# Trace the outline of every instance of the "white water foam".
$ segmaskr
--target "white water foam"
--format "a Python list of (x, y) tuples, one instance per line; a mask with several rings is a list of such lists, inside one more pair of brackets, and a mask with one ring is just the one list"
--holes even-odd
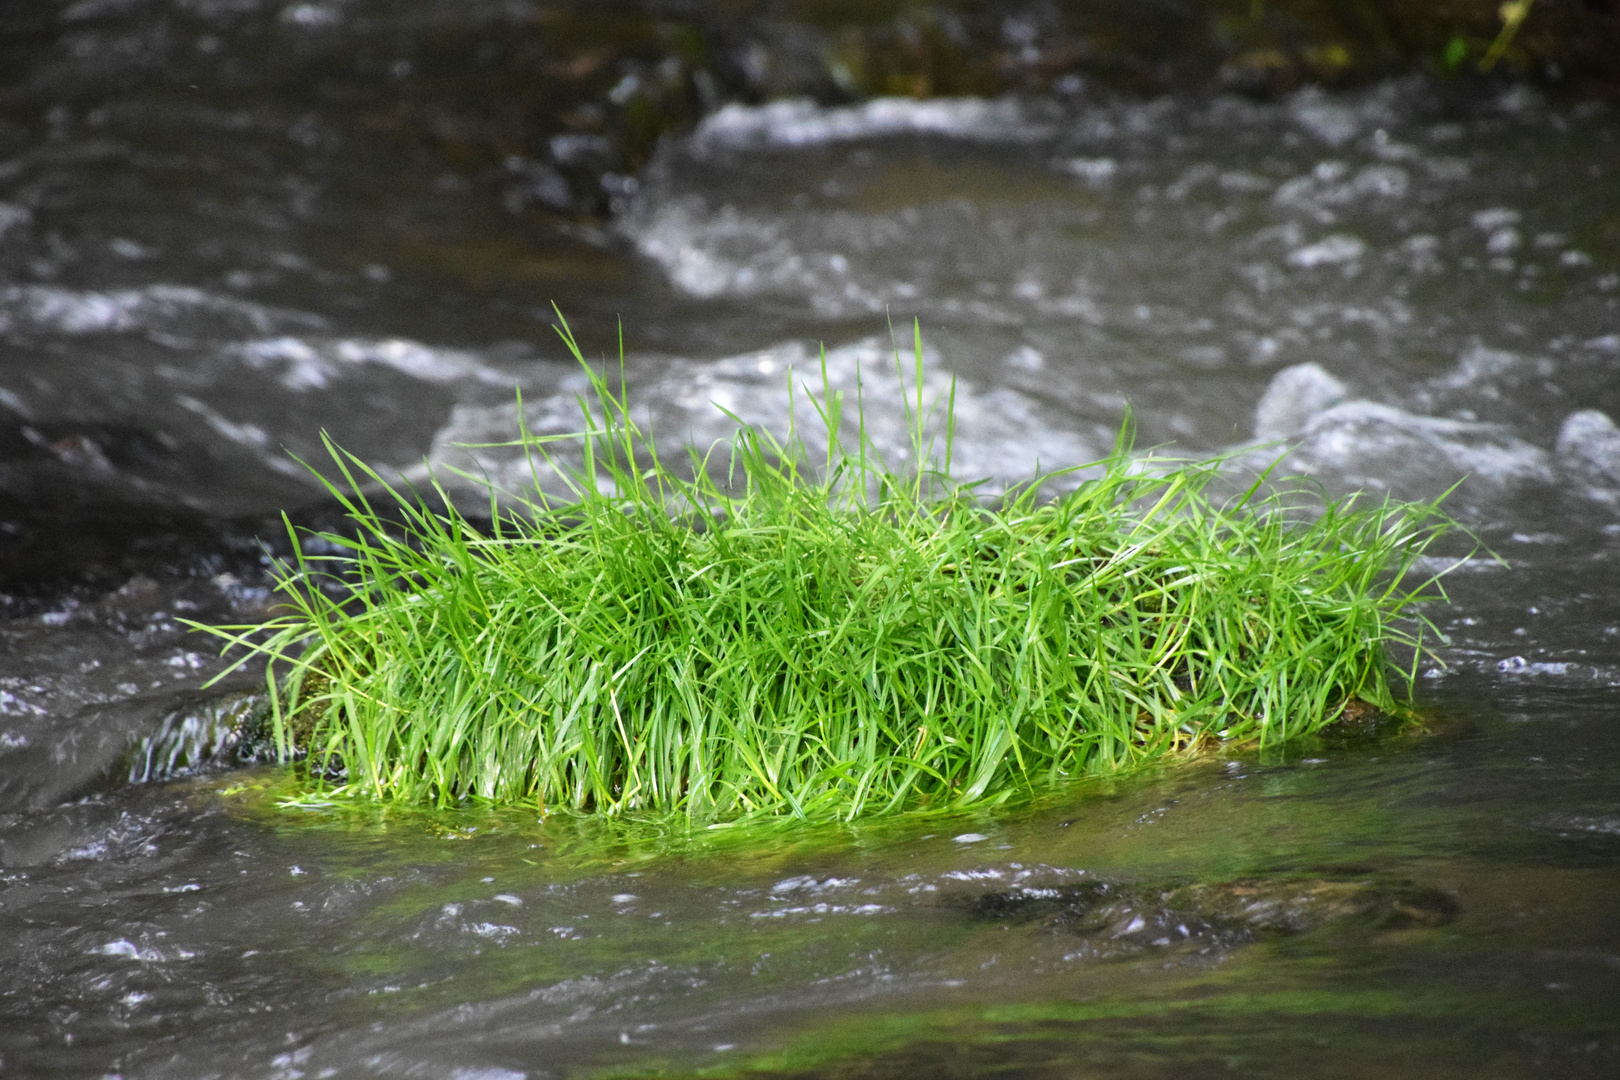
[[(1433, 498), (1461, 480), (1472, 497), (1505, 498), (1529, 485), (1552, 483), (1554, 474), (1552, 454), (1519, 438), (1502, 425), (1416, 414), (1394, 406), (1364, 399), (1346, 400), (1347, 387), (1316, 364), (1302, 364), (1278, 372), (1256, 410), (1255, 425), (1257, 439), (1294, 438), (1278, 473), (1312, 475), (1341, 488), (1387, 491), (1404, 498)], [(1263, 449), (1243, 459), (1252, 464), (1275, 455)]]
[(32, 212), (25, 207), (10, 203), (0, 202), (0, 238), (4, 238), (12, 229), (29, 224), (32, 220)]
[(0, 290), (0, 332), (46, 333), (70, 336), (158, 331), (183, 332), (192, 336), (203, 326), (215, 332), (262, 334), (287, 326), (318, 327), (325, 323), (316, 315), (272, 308), (186, 286), (159, 284), (136, 289), (88, 291), (41, 285), (11, 286)]
[(1502, 494), (1525, 485), (1550, 483), (1553, 478), (1549, 455), (1498, 425), (1417, 415), (1385, 404), (1362, 400), (1339, 404), (1313, 418), (1302, 433), (1301, 443), (1288, 458), (1288, 467), (1308, 475), (1335, 474), (1351, 486), (1395, 491), (1409, 497), (1433, 497), (1463, 478), (1471, 490)]
[(513, 379), (489, 367), (477, 354), (459, 350), (436, 348), (405, 339), (337, 339), (317, 342), (291, 336), (252, 341), (230, 347), (226, 353), (254, 370), (273, 371), (284, 388), (296, 392), (319, 390), (356, 369), (371, 365), (391, 369), (429, 384), (472, 382), (508, 386)]
[(1569, 415), (1561, 426), (1556, 447), (1560, 464), (1582, 484), (1588, 497), (1611, 504), (1620, 504), (1620, 429), (1608, 415), (1598, 410), (1582, 410)]
[(1052, 133), (1051, 126), (1032, 117), (1027, 106), (1013, 99), (945, 98), (922, 100), (907, 98), (878, 98), (856, 106), (825, 108), (807, 99), (783, 100), (759, 106), (727, 105), (703, 121), (690, 137), (689, 145), (698, 152), (720, 148), (770, 146), (803, 146), (911, 134), (998, 141), (1039, 139)]
[(1290, 253), (1287, 260), (1290, 265), (1308, 269), (1324, 266), (1335, 266), (1355, 263), (1366, 252), (1366, 244), (1358, 238), (1345, 234), (1333, 234), (1313, 244), (1297, 249)]
[(1404, 167), (1387, 164), (1367, 165), (1352, 175), (1348, 165), (1339, 161), (1325, 161), (1316, 165), (1310, 172), (1290, 180), (1280, 186), (1273, 197), (1273, 204), (1283, 210), (1302, 211), (1308, 216), (1324, 222), (1331, 222), (1347, 208), (1378, 200), (1396, 200), (1405, 197), (1411, 185), (1410, 175)]
[(1331, 147), (1345, 146), (1366, 130), (1393, 123), (1400, 115), (1399, 103), (1422, 84), (1392, 79), (1357, 97), (1330, 95), (1319, 87), (1309, 86), (1288, 97), (1285, 107), (1293, 122), (1312, 136)]
[[(744, 423), (786, 440), (790, 421), (811, 463), (826, 460), (826, 433), (815, 408), (842, 394), (841, 440), (852, 449), (862, 426), (871, 445), (891, 466), (905, 467), (913, 458), (908, 409), (915, 409), (915, 388), (901, 386), (891, 346), (877, 339), (867, 339), (826, 352), (824, 386), (820, 353), (804, 342), (788, 342), (754, 353), (712, 361), (676, 360), (664, 366), (659, 377), (632, 384), (632, 415), (656, 434), (667, 458), (677, 443), (702, 449), (728, 442)], [(955, 431), (950, 471), (961, 479), (988, 479), (984, 490), (993, 491), (1042, 471), (1089, 463), (1107, 452), (1106, 432), (1086, 435), (1055, 426), (1029, 396), (1007, 388), (983, 390), (959, 381), (954, 389)], [(519, 434), (514, 406), (458, 405), (436, 439), (429, 461), (441, 478), (473, 495), (449, 468), (486, 476), (501, 490), (523, 493), (538, 478), (544, 491), (561, 494), (565, 489), (554, 471), (540, 461), (533, 465), (520, 447), (464, 445), (512, 442)], [(552, 436), (579, 431), (583, 421), (574, 396), (583, 386), (574, 380), (557, 393), (525, 404), (524, 425), (532, 435)], [(929, 357), (921, 390), (923, 413), (933, 417), (926, 430), (935, 438), (933, 465), (943, 465), (942, 415), (951, 392), (951, 378)]]
[[(848, 272), (849, 260), (840, 253), (802, 252), (784, 228), (765, 218), (745, 214), (728, 205), (713, 211), (701, 198), (691, 197), (645, 207), (641, 213), (622, 219), (621, 228), (630, 235), (639, 252), (662, 266), (675, 287), (702, 300), (726, 295), (799, 294), (817, 298), (838, 296), (839, 290), (829, 288), (830, 281)], [(883, 299), (852, 280), (844, 282), (842, 300), (864, 310), (881, 311)]]

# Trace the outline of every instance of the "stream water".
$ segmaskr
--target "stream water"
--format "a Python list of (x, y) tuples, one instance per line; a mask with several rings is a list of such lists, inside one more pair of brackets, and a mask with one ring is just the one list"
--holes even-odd
[[(48, 26), (19, 25), (4, 47), (15, 76), (0, 95), (0, 723), (0, 1069), (19, 1076), (439, 1077), (478, 1080), (600, 1075), (965, 1076), (1613, 1076), (1620, 1066), (1620, 390), (1620, 113), (1600, 102), (1546, 98), (1526, 86), (1408, 79), (1262, 101), (1210, 93), (1135, 98), (1071, 77), (1043, 97), (726, 105), (630, 162), (584, 105), (524, 91), (564, 117), (536, 135), (486, 101), (523, 85), (534, 56), (480, 45), (538, 34), (558, 83), (606, 65), (607, 108), (627, 109), (682, 77), (680, 36), (625, 21), (648, 56), (618, 70), (570, 36), (589, 12), (568, 4), (106, 2), (59, 4)], [(204, 690), (221, 661), (178, 621), (251, 622), (268, 609), (267, 564), (287, 547), (275, 514), (328, 521), (320, 486), (288, 453), (316, 461), (322, 432), (379, 467), (414, 477), (450, 465), (521, 484), (528, 465), (490, 443), (529, 430), (569, 431), (582, 379), (553, 337), (554, 300), (592, 356), (614, 357), (621, 317), (633, 401), (662, 439), (707, 444), (732, 430), (716, 402), (751, 424), (785, 425), (791, 376), (861, 389), (873, 438), (898, 456), (907, 444), (891, 343), (921, 321), (935, 397), (956, 377), (957, 471), (999, 484), (1106, 453), (1129, 405), (1141, 445), (1283, 463), (1335, 490), (1437, 496), (1500, 558), (1467, 558), (1430, 615), (1448, 636), (1416, 680), (1425, 731), (1340, 731), (1305, 745), (1215, 757), (972, 815), (701, 830), (487, 812), (280, 808), (281, 772), (242, 764), (233, 733), (259, 684), (251, 670)]]

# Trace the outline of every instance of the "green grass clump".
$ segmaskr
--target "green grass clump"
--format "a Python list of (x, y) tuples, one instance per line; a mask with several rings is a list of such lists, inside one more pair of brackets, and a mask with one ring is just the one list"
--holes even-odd
[(309, 791), (453, 805), (467, 800), (602, 812), (655, 811), (713, 820), (752, 814), (847, 815), (994, 801), (1230, 739), (1270, 743), (1319, 730), (1355, 701), (1392, 709), (1389, 646), (1422, 647), (1414, 603), (1439, 591), (1401, 583), (1444, 524), (1432, 504), (1382, 504), (1249, 492), (1221, 501), (1211, 494), (1218, 461), (1144, 469), (1124, 440), (1077, 488), (1049, 499), (1035, 482), (990, 502), (949, 477), (949, 408), (940, 469), (925, 431), (919, 340), (915, 396), (906, 391), (916, 467), (898, 472), (880, 461), (863, 429), (853, 450), (840, 444), (844, 399), (830, 391), (814, 402), (829, 435), (825, 461), (807, 465), (803, 443), (744, 428), (726, 451), (670, 466), (632, 420), (626, 397), (597, 376), (582, 407), (581, 466), (562, 466), (545, 439), (524, 441), (570, 481), (573, 499), (492, 503), (487, 527), (392, 487), (357, 459), (333, 449), (353, 533), (319, 533), (333, 555), (300, 555), (279, 583), (290, 613), (263, 627), (216, 630), (271, 659), (272, 730), (283, 755), (303, 753)]

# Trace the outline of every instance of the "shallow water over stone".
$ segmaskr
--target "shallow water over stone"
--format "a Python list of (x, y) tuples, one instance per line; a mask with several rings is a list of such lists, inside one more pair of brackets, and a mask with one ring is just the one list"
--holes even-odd
[[(560, 97), (542, 134), (465, 107), (478, 97), (433, 50), (436, 32), (477, 44), (513, 5), (65, 5), (57, 36), (30, 46), (0, 129), (0, 512), (10, 576), (0, 628), (0, 1061), (18, 1075), (530, 1077), (711, 1069), (805, 1075), (1178, 1075), (1226, 1072), (1346, 1076), (1609, 1075), (1620, 1065), (1616, 696), (1620, 680), (1620, 314), (1619, 115), (1603, 104), (1414, 78), (1264, 101), (1214, 94), (1135, 98), (1077, 81), (1045, 97), (728, 105), (634, 161)], [(1427, 733), (1347, 732), (1307, 745), (1209, 760), (964, 817), (701, 832), (499, 813), (278, 809), (279, 777), (234, 736), (261, 685), (251, 671), (203, 691), (220, 662), (182, 621), (253, 622), (268, 611), (267, 567), (289, 550), (274, 513), (330, 521), (320, 487), (287, 453), (317, 459), (322, 429), (367, 459), (420, 480), (427, 461), (521, 484), (528, 465), (490, 444), (516, 434), (515, 389), (534, 433), (571, 430), (581, 381), (549, 331), (555, 299), (592, 355), (611, 355), (622, 314), (633, 401), (663, 439), (708, 444), (733, 430), (713, 404), (780, 432), (795, 400), (830, 389), (863, 393), (870, 433), (893, 456), (909, 449), (891, 342), (921, 320), (934, 400), (957, 378), (957, 471), (1000, 485), (1105, 453), (1131, 407), (1140, 444), (1307, 472), (1332, 489), (1428, 498), (1462, 480), (1447, 504), (1501, 559), (1473, 556), (1447, 579), (1454, 603), (1430, 612), (1449, 637), (1417, 680)], [(679, 47), (654, 35), (642, 66), (592, 74), (629, 109)], [(495, 55), (493, 86), (523, 66)]]

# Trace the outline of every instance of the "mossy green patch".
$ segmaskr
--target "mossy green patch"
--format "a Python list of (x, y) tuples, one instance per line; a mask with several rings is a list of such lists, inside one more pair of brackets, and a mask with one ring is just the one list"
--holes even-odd
[(706, 1078), (791, 1076), (1030, 1075), (1072, 1076), (1082, 1065), (1117, 1068), (1202, 1060), (1233, 1065), (1252, 1057), (1275, 1061), (1277, 1036), (1308, 1029), (1314, 1046), (1378, 1042), (1377, 1028), (1395, 1021), (1437, 1026), (1466, 1015), (1461, 1000), (1378, 989), (1242, 991), (1223, 988), (1218, 981), (1202, 987), (1195, 983), (1174, 994), (1118, 995), (1089, 1000), (965, 1006), (849, 1017), (811, 1026), (778, 1049), (694, 1067), (673, 1063), (624, 1065), (595, 1073), (602, 1080), (657, 1076)]

